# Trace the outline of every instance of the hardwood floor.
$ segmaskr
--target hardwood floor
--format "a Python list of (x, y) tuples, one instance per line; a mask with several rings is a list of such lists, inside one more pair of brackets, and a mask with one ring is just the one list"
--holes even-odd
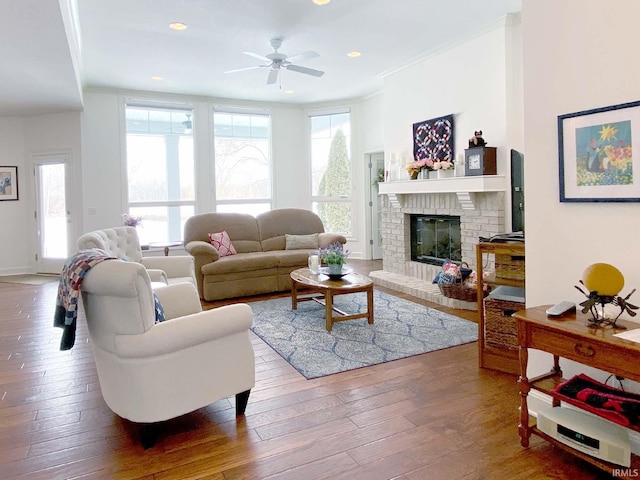
[[(530, 449), (520, 448), (517, 430), (519, 397), (514, 376), (477, 368), (477, 344), (464, 345), (312, 380), (305, 379), (256, 336), (252, 336), (256, 357), (256, 384), (251, 394), (245, 417), (235, 418), (232, 397), (163, 424), (157, 446), (145, 451), (140, 444), (135, 426), (112, 413), (102, 400), (85, 323), (79, 319), (76, 345), (68, 352), (59, 351), (61, 331), (52, 327), (57, 283), (38, 285), (0, 284), (0, 479), (200, 479), (223, 480), (404, 479), (601, 479), (601, 473), (533, 436)], [(362, 274), (382, 268), (378, 262), (349, 261)], [(475, 312), (454, 312), (474, 321)], [(226, 302), (207, 304), (209, 309)], [(441, 307), (412, 299), (435, 308)]]

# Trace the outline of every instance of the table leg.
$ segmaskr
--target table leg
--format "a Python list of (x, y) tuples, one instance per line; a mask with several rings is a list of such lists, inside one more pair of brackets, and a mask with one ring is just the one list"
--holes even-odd
[(333, 294), (330, 288), (325, 294), (326, 319), (326, 328), (329, 333), (332, 329), (333, 319)]
[(529, 417), (527, 397), (530, 390), (530, 387), (527, 376), (528, 350), (526, 347), (520, 346), (519, 350), (520, 376), (518, 380), (519, 388), (519, 392), (521, 397), (520, 414), (520, 419), (518, 427), (520, 442), (523, 447), (528, 447), (531, 434), (531, 430), (529, 426)]
[(292, 299), (291, 297), (292, 303), (292, 308), (293, 310), (297, 310), (297, 283), (296, 281), (292, 279), (292, 289), (291, 293)]
[[(561, 377), (562, 377), (562, 371), (559, 364), (559, 358), (558, 354), (553, 356), (554, 360), (554, 364), (553, 367), (551, 371), (555, 374)], [(552, 402), (552, 406), (554, 407), (558, 407), (562, 404), (561, 403), (560, 399), (553, 397)]]
[(374, 322), (374, 311), (373, 290), (373, 286), (371, 286), (367, 291), (367, 302), (368, 324), (373, 324)]

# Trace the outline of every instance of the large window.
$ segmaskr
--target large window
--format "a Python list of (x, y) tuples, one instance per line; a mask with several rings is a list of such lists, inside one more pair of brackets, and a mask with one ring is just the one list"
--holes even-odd
[(270, 210), (272, 201), (271, 174), (270, 115), (264, 114), (215, 111), (214, 115), (216, 210), (220, 212), (231, 212), (257, 214)]
[(345, 112), (323, 115), (310, 115), (311, 144), (312, 192), (313, 210), (320, 216), (327, 231), (346, 234), (352, 234), (351, 207), (352, 200), (351, 195), (352, 187), (351, 183), (350, 152), (350, 113)]
[(153, 108), (144, 106), (126, 105), (126, 141), (128, 212), (129, 216), (142, 217), (142, 226), (138, 228), (141, 244), (182, 240), (184, 221), (195, 213), (195, 187), (192, 109)]

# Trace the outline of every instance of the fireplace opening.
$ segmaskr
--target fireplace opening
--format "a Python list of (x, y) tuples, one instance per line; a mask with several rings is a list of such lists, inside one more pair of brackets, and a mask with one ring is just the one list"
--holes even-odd
[(460, 217), (440, 215), (410, 215), (410, 226), (411, 260), (434, 265), (442, 265), (446, 259), (460, 262), (462, 259), (461, 246)]

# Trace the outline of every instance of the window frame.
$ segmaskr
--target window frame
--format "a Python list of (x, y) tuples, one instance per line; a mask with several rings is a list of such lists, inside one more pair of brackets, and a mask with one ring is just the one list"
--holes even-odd
[[(330, 109), (307, 111), (308, 120), (309, 170), (309, 177), (311, 208), (315, 211), (314, 206), (320, 203), (346, 203), (350, 205), (350, 209), (351, 215), (349, 232), (333, 232), (342, 234), (349, 238), (354, 236), (353, 212), (354, 210), (354, 202), (353, 191), (354, 187), (353, 170), (352, 113), (351, 108), (347, 107), (338, 107)], [(313, 181), (313, 138), (312, 119), (316, 117), (341, 115), (344, 114), (349, 114), (349, 129), (347, 150), (349, 158), (349, 182), (351, 186), (349, 190), (349, 194), (345, 194), (325, 196), (316, 195), (314, 192)]]
[[(211, 132), (213, 157), (212, 160), (212, 188), (213, 196), (212, 200), (214, 211), (218, 211), (218, 206), (235, 205), (254, 205), (267, 204), (269, 211), (273, 209), (274, 201), (274, 173), (273, 150), (273, 118), (271, 110), (267, 109), (253, 108), (240, 108), (229, 106), (214, 106), (211, 112)], [(268, 135), (265, 137), (268, 143), (267, 150), (268, 171), (269, 197), (259, 198), (221, 199), (218, 196), (217, 182), (216, 145), (216, 123), (215, 118), (216, 114), (246, 116), (266, 117), (268, 121)]]
[[(127, 126), (127, 108), (162, 111), (178, 112), (190, 115), (189, 119), (195, 123), (195, 106), (190, 103), (177, 103), (158, 101), (143, 100), (132, 98), (124, 98), (122, 102), (122, 159), (123, 197), (124, 213), (130, 214), (132, 209), (141, 208), (166, 208), (168, 215), (166, 227), (167, 237), (171, 231), (180, 231), (180, 239), (170, 238), (156, 240), (160, 242), (183, 240), (184, 234), (183, 228), (171, 227), (169, 209), (173, 208), (192, 207), (193, 214), (197, 213), (198, 193), (196, 163), (197, 151), (195, 130), (192, 125), (191, 132), (193, 147), (193, 155), (191, 159), (193, 174), (192, 184), (194, 191), (192, 200), (156, 200), (132, 201), (129, 197), (128, 145), (129, 135), (143, 134), (145, 132), (129, 132)], [(160, 135), (164, 132), (146, 132), (152, 135)], [(168, 132), (173, 136), (179, 136), (179, 133)], [(165, 165), (167, 160), (165, 156)]]

